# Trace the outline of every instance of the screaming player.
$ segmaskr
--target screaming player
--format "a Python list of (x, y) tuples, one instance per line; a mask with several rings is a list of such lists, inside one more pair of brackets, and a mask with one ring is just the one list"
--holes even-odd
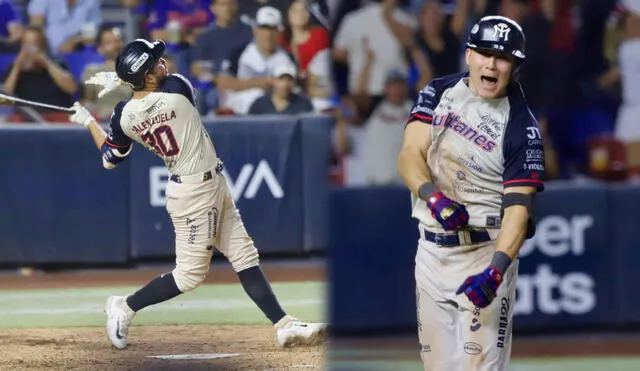
[(419, 241), (415, 264), (419, 340), (421, 344), (421, 356), (425, 370), (469, 371), (473, 370), (492, 371), (507, 370), (511, 349), (512, 315), (514, 310), (519, 250), (526, 238), (532, 237), (535, 231), (534, 195), (543, 189), (544, 167), (543, 147), (537, 122), (530, 112), (522, 90), (516, 79), (518, 66), (525, 61), (525, 39), (521, 26), (506, 17), (490, 16), (481, 19), (472, 29), (466, 45), (466, 61), (470, 72), (441, 77), (430, 82), (420, 93), (405, 129), (404, 144), (398, 158), (398, 170), (412, 194), (413, 215), (419, 222)]

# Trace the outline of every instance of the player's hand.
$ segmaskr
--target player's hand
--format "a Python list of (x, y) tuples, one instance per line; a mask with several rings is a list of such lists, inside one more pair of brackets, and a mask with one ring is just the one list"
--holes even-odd
[(478, 307), (481, 308), (487, 307), (493, 300), (496, 296), (497, 290), (503, 279), (503, 274), (495, 268), (491, 267), (487, 267), (482, 273), (468, 277), (456, 292), (456, 296), (464, 292), (464, 293), (471, 302)]
[(431, 211), (432, 215), (442, 226), (446, 230), (454, 230), (467, 225), (469, 219), (469, 215), (464, 205), (458, 203), (446, 197), (443, 192), (437, 191), (426, 199), (427, 205)]
[(102, 98), (103, 96), (116, 89), (123, 83), (118, 77), (116, 72), (98, 72), (84, 82), (88, 85), (95, 85), (103, 87), (98, 94), (98, 98)]
[(79, 124), (85, 127), (85, 128), (89, 126), (91, 122), (95, 122), (95, 119), (89, 111), (83, 106), (79, 102), (75, 102), (71, 108), (76, 111), (70, 115), (70, 121), (74, 123)]

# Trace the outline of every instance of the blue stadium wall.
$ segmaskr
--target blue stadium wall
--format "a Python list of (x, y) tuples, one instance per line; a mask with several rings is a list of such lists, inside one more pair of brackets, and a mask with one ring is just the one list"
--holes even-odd
[[(326, 116), (227, 119), (205, 124), (223, 161), (231, 192), (262, 255), (324, 253), (328, 261), (329, 315), (336, 334), (415, 328), (414, 287), (414, 259), (417, 243), (416, 222), (410, 218), (410, 194), (401, 187), (333, 189), (328, 182), (332, 120)], [(115, 170), (103, 170), (98, 153), (85, 129), (70, 127), (48, 128), (20, 125), (0, 128), (0, 267), (36, 264), (115, 264), (159, 258), (170, 259), (173, 254), (173, 228), (164, 208), (167, 173), (161, 161), (140, 147), (135, 147), (129, 159)], [(550, 184), (539, 197), (538, 232), (522, 249), (514, 322), (517, 330), (598, 327), (628, 327), (640, 323), (639, 301), (640, 282), (635, 274), (640, 258), (637, 233), (640, 229), (640, 188), (613, 184)]]

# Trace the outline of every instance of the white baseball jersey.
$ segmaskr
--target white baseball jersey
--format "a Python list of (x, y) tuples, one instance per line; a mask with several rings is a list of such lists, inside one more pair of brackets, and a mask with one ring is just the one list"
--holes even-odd
[(171, 175), (189, 175), (212, 169), (216, 165), (217, 157), (214, 146), (202, 123), (195, 105), (195, 93), (189, 81), (179, 74), (173, 74), (168, 76), (161, 86), (154, 92), (141, 99), (133, 99), (119, 102), (115, 107), (111, 119), (111, 130), (106, 141), (106, 147), (117, 148), (121, 152), (128, 152), (133, 140), (136, 141), (163, 159)]
[[(541, 135), (536, 120), (530, 112), (519, 84), (512, 85), (507, 97), (489, 100), (474, 95), (468, 85), (468, 72), (435, 79), (421, 91), (408, 122), (416, 120), (430, 125), (432, 136), (427, 162), (433, 182), (451, 199), (465, 205), (469, 214), (469, 225), (475, 227), (500, 228), (500, 211), (504, 186), (533, 186), (542, 191), (544, 174), (544, 155)], [(432, 216), (424, 201), (413, 196), (413, 216), (426, 226), (441, 231), (441, 226)]]

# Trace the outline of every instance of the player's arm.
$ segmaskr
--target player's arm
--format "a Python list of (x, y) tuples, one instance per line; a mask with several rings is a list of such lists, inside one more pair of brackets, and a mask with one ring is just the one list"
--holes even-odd
[(415, 103), (411, 110), (407, 125), (405, 127), (403, 143), (402, 147), (398, 156), (397, 165), (397, 169), (404, 182), (414, 195), (421, 197), (421, 188), (423, 194), (427, 188), (434, 188), (429, 170), (427, 166), (427, 154), (432, 141), (431, 127), (433, 119), (434, 111), (438, 103), (438, 98), (433, 80), (421, 90)]
[(70, 117), (70, 121), (81, 125), (88, 129), (96, 146), (101, 152), (103, 162), (103, 166), (107, 169), (111, 169), (124, 160), (130, 153), (132, 146), (132, 141), (122, 131), (120, 124), (120, 118), (125, 102), (121, 102), (117, 104), (111, 117), (111, 129), (109, 134), (106, 133), (87, 109), (76, 101), (72, 108), (76, 111)]
[(432, 138), (431, 129), (430, 125), (418, 120), (413, 120), (407, 124), (404, 134), (403, 144), (399, 154), (397, 163), (398, 171), (404, 182), (414, 195), (419, 196), (419, 191), (421, 186), (432, 183), (430, 173), (426, 163), (428, 150), (430, 146)]
[(507, 125), (504, 139), (503, 154), (504, 152), (503, 192), (501, 212), (501, 230), (496, 242), (496, 250), (488, 267), (481, 273), (467, 278), (455, 294), (464, 293), (476, 306), (483, 308), (489, 305), (495, 297), (499, 286), (502, 282), (504, 275), (511, 264), (517, 257), (520, 249), (526, 239), (533, 237), (535, 230), (535, 194), (544, 189), (543, 181), (544, 177), (544, 154), (542, 140), (537, 123), (526, 107), (521, 107)]
[(500, 252), (506, 254), (510, 262), (517, 257), (520, 249), (528, 235), (534, 233), (531, 229), (536, 227), (531, 225), (535, 215), (531, 215), (535, 209), (535, 202), (534, 195), (537, 191), (537, 188), (530, 186), (519, 186), (515, 187), (505, 188), (503, 200), (514, 200), (508, 205), (503, 204), (503, 214), (501, 227), (501, 231), (496, 242), (496, 253)]

